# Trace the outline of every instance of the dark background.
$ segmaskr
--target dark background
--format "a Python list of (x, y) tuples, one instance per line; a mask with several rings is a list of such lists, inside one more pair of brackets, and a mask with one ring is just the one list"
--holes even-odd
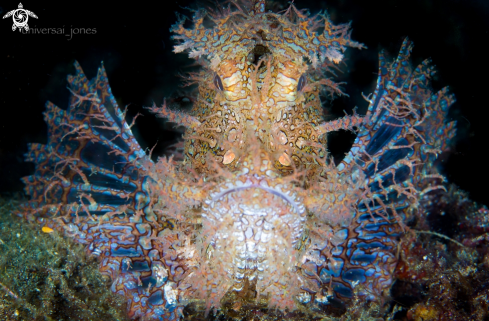
[[(74, 35), (70, 41), (65, 35), (22, 34), (18, 31), (11, 32), (12, 18), (0, 19), (0, 193), (22, 191), (23, 185), (18, 178), (33, 173), (34, 165), (22, 161), (28, 142), (46, 143), (47, 128), (43, 120), (44, 103), (48, 100), (65, 109), (67, 105), (68, 95), (66, 76), (74, 73), (73, 62), (77, 59), (90, 79), (103, 60), (113, 92), (121, 107), (129, 105), (128, 118), (152, 103), (161, 104), (164, 97), (185, 95), (178, 86), (181, 82), (178, 73), (190, 70), (192, 62), (183, 54), (173, 54), (169, 28), (176, 20), (175, 11), (191, 15), (184, 7), (198, 8), (210, 4), (192, 0), (174, 1), (134, 2), (128, 4), (93, 1), (59, 2), (22, 1), (24, 8), (34, 12), (39, 18), (29, 18), (29, 28), (64, 28), (67, 34), (71, 28), (96, 28), (96, 35)], [(486, 155), (488, 144), (489, 113), (486, 95), (488, 91), (489, 53), (486, 48), (489, 41), (489, 2), (485, 0), (424, 0), (388, 0), (376, 1), (354, 0), (304, 1), (296, 0), (297, 8), (309, 8), (313, 14), (326, 9), (335, 24), (352, 21), (353, 39), (366, 44), (368, 50), (349, 50), (340, 80), (348, 82), (343, 88), (350, 95), (325, 106), (329, 119), (337, 117), (357, 106), (361, 115), (366, 109), (366, 102), (360, 97), (373, 91), (376, 79), (378, 51), (385, 49), (394, 59), (405, 36), (414, 41), (413, 63), (418, 64), (425, 58), (431, 57), (438, 70), (433, 85), (436, 90), (448, 85), (458, 98), (449, 115), (449, 119), (457, 120), (458, 133), (442, 165), (448, 180), (469, 192), (471, 199), (489, 205), (486, 196), (489, 174)], [(143, 148), (157, 144), (156, 153), (160, 153), (179, 136), (170, 131), (164, 122), (143, 111), (145, 116), (137, 119), (134, 131)], [(348, 150), (352, 136), (345, 132), (332, 136), (329, 148), (338, 157)], [(17, 8), (19, 0), (0, 2), (0, 15)], [(268, 4), (278, 8), (287, 4), (278, 2)]]

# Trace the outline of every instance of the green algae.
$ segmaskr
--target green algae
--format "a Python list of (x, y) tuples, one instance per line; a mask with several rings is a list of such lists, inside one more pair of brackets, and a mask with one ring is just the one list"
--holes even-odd
[(85, 252), (85, 246), (75, 243), (56, 232), (44, 233), (38, 225), (28, 222), (14, 214), (21, 201), (18, 197), (0, 197), (0, 320), (127, 320), (124, 298), (110, 291), (111, 278), (101, 275), (98, 271), (98, 264), (96, 258), (88, 256)]

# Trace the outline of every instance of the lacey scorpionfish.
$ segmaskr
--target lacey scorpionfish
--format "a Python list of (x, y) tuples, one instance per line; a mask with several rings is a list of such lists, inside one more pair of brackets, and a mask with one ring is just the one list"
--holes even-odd
[[(408, 62), (412, 44), (405, 39), (397, 59), (389, 63), (381, 53), (377, 87), (368, 98), (369, 106), (365, 117), (355, 114), (329, 122), (323, 120), (321, 99), (326, 95), (343, 94), (337, 83), (326, 77), (326, 73), (341, 61), (347, 47), (361, 49), (363, 45), (350, 39), (349, 25), (333, 25), (325, 15), (312, 15), (291, 5), (282, 14), (265, 11), (265, 0), (235, 3), (219, 12), (196, 11), (191, 29), (184, 28), (184, 17), (172, 27), (176, 41), (175, 52), (186, 52), (202, 65), (201, 71), (190, 78), (199, 84), (197, 98), (189, 114), (162, 106), (149, 108), (158, 115), (185, 127), (183, 156), (177, 157), (160, 157), (156, 163), (140, 147), (113, 96), (103, 66), (94, 80), (87, 80), (80, 66), (75, 64), (77, 75), (67, 77), (71, 92), (70, 105), (66, 111), (48, 103), (45, 118), (49, 128), (47, 145), (31, 144), (25, 159), (36, 164), (35, 174), (23, 179), (31, 199), (22, 209), (24, 216), (86, 245), (89, 252), (100, 258), (100, 271), (113, 279), (112, 290), (128, 298), (128, 315), (133, 318), (171, 320), (183, 318), (185, 306), (192, 305), (204, 314), (221, 309), (228, 302), (236, 310), (257, 306), (283, 313), (294, 310), (322, 312), (328, 304), (347, 304), (354, 295), (371, 301), (382, 297), (392, 284), (399, 238), (406, 229), (405, 220), (423, 195), (442, 186), (442, 178), (431, 165), (454, 134), (454, 123), (445, 123), (445, 115), (455, 98), (445, 89), (433, 94), (430, 89), (430, 77), (435, 73), (427, 60), (414, 69)], [(354, 144), (342, 161), (335, 165), (326, 148), (327, 132), (349, 129), (357, 134)]]

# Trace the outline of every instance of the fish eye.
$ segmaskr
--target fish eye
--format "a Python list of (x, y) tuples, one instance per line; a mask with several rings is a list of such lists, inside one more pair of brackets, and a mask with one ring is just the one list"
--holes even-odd
[(307, 80), (304, 74), (299, 78), (297, 89), (297, 92), (303, 91), (302, 90), (305, 86), (307, 82)]
[(224, 87), (223, 89), (223, 84), (221, 78), (216, 74), (214, 78), (214, 84), (218, 90), (223, 91)]

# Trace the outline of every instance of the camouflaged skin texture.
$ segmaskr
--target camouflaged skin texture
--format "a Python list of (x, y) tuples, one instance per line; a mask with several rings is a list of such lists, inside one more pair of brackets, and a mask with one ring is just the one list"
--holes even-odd
[[(182, 317), (184, 307), (191, 305), (206, 314), (231, 300), (235, 311), (250, 303), (284, 312), (299, 309), (316, 313), (330, 303), (346, 303), (355, 294), (371, 300), (381, 297), (391, 286), (399, 235), (405, 231), (404, 221), (424, 194), (443, 187), (443, 179), (431, 165), (454, 134), (454, 123), (445, 123), (445, 116), (454, 99), (445, 88), (434, 94), (430, 89), (430, 78), (434, 72), (427, 61), (413, 69), (408, 61), (412, 45), (406, 38), (397, 59), (389, 63), (381, 53), (377, 86), (374, 93), (367, 97), (369, 107), (365, 117), (355, 114), (329, 122), (323, 121), (321, 95), (342, 94), (340, 87), (325, 75), (336, 64), (340, 62), (347, 47), (363, 49), (361, 44), (350, 40), (349, 25), (334, 25), (323, 15), (312, 16), (292, 5), (282, 13), (266, 12), (264, 1), (234, 3), (218, 12), (196, 11), (191, 28), (184, 28), (184, 18), (171, 28), (177, 41), (174, 52), (185, 52), (202, 64), (201, 72), (191, 75), (190, 80), (198, 83), (198, 98), (189, 114), (170, 109), (165, 105), (148, 107), (159, 116), (185, 127), (183, 159), (161, 157), (155, 163), (139, 146), (111, 92), (103, 65), (94, 79), (88, 81), (78, 63), (76, 75), (69, 77), (70, 104), (66, 112), (48, 102), (45, 118), (49, 128), (47, 145), (31, 144), (25, 160), (36, 163), (35, 173), (23, 179), (31, 199), (20, 211), (25, 218), (61, 232), (87, 246), (87, 251), (100, 257), (100, 271), (113, 279), (112, 290), (127, 297), (129, 317), (170, 321)], [(350, 151), (338, 165), (331, 161), (326, 148), (326, 133), (338, 130), (354, 130), (357, 137)]]

